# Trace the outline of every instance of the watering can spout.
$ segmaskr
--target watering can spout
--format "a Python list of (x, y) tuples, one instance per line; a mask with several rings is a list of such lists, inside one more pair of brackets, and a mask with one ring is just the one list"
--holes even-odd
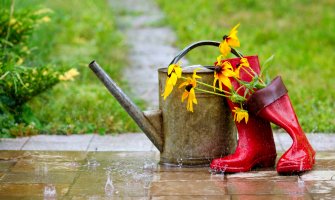
[(138, 125), (160, 152), (162, 152), (163, 146), (163, 138), (161, 132), (161, 122), (162, 124), (161, 116), (161, 112), (159, 111), (142, 112), (130, 99), (116, 84), (98, 64), (96, 61), (92, 61), (89, 65), (91, 69), (101, 81), (109, 91), (118, 101), (121, 105), (128, 113)]

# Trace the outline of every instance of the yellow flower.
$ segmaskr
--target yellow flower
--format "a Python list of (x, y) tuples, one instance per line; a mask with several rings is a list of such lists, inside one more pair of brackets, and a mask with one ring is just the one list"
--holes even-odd
[(19, 56), (18, 62), (17, 60), (16, 65), (21, 65), (24, 61), (24, 59), (20, 57)]
[(182, 68), (181, 68), (179, 63), (175, 64), (171, 64), (168, 68), (168, 74), (167, 72), (168, 78), (166, 80), (165, 88), (163, 93), (162, 95), (164, 98), (164, 100), (169, 96), (173, 89), (173, 88), (177, 82), (178, 78), (180, 78), (182, 73)]
[(197, 104), (197, 100), (195, 96), (195, 92), (194, 88), (196, 87), (196, 82), (195, 78), (194, 73), (192, 78), (187, 78), (187, 80), (180, 85), (179, 88), (184, 87), (185, 87), (185, 90), (183, 94), (182, 93), (182, 97), (181, 101), (184, 102), (185, 99), (188, 98), (187, 106), (187, 110), (193, 112), (193, 104)]
[(248, 122), (249, 114), (248, 116), (248, 111), (238, 107), (234, 107), (234, 108), (233, 112), (235, 113), (234, 116), (234, 121), (237, 121), (239, 124), (244, 118), (246, 124)]
[(75, 68), (71, 69), (68, 71), (63, 74), (65, 75), (60, 75), (59, 78), (59, 80), (65, 81), (70, 80), (74, 80), (74, 76), (75, 77), (79, 75), (79, 71), (78, 73), (77, 69), (73, 69)]
[(213, 87), (217, 87), (216, 86), (217, 81), (219, 81), (219, 87), (221, 91), (222, 89), (222, 84), (229, 88), (231, 88), (232, 87), (231, 82), (228, 77), (232, 77), (236, 76), (236, 75), (230, 62), (226, 61), (225, 62), (221, 64), (221, 59), (220, 61), (215, 67), (214, 74), (214, 78)]
[(179, 63), (175, 64), (171, 64), (168, 68), (168, 74), (169, 80), (173, 86), (176, 84), (178, 78), (180, 78), (182, 73), (182, 68), (181, 68)]
[(247, 58), (242, 57), (240, 61), (240, 63), (236, 69), (235, 68), (236, 77), (239, 78), (240, 70), (242, 67), (250, 68), (250, 65), (247, 59)]
[(237, 30), (240, 24), (237, 24), (230, 32), (228, 36), (226, 34), (223, 38), (223, 40), (220, 44), (219, 47), (220, 51), (223, 56), (227, 56), (231, 51), (231, 47), (238, 47), (240, 46), (240, 42), (237, 36), (238, 31)]
[(9, 23), (9, 27), (10, 26), (14, 25), (17, 21), (15, 18), (11, 18)]
[(40, 21), (46, 23), (51, 21), (50, 17), (46, 16), (45, 16), (41, 19), (40, 20)]

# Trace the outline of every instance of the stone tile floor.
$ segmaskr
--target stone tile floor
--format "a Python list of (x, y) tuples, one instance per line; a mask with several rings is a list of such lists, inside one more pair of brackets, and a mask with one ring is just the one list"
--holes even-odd
[[(7, 139), (0, 141), (0, 199), (335, 199), (335, 160), (334, 135), (318, 136), (309, 136), (311, 142), (317, 150), (316, 163), (312, 171), (297, 175), (285, 176), (278, 175), (274, 168), (264, 168), (245, 173), (227, 174), (211, 174), (207, 167), (188, 168), (184, 167), (170, 167), (158, 165), (159, 159), (159, 154), (143, 134), (132, 134), (123, 136), (107, 137), (93, 135), (63, 137), (56, 142), (52, 137), (41, 136), (11, 140)], [(289, 144), (284, 135), (276, 136), (277, 147), (280, 155)], [(7, 150), (16, 145), (15, 150)], [(115, 146), (113, 151), (109, 146)], [(127, 147), (127, 141), (131, 147)], [(319, 146), (313, 144), (321, 143)]]

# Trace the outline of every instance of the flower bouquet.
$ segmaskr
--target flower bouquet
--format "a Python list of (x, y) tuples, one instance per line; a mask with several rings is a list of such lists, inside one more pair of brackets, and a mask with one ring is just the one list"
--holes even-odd
[[(286, 173), (299, 172), (311, 170), (315, 161), (315, 152), (306, 137), (299, 123), (287, 93), (287, 90), (280, 77), (275, 78), (270, 84), (266, 84), (263, 78), (265, 66), (262, 71), (257, 56), (244, 56), (234, 48), (240, 47), (240, 42), (237, 36), (239, 25), (238, 23), (229, 33), (228, 35), (224, 35), (222, 41), (218, 44), (220, 54), (214, 63), (214, 67), (207, 67), (213, 71), (213, 84), (211, 85), (200, 81), (201, 77), (197, 74), (197, 69), (193, 71), (192, 77), (184, 77), (182, 68), (180, 63), (173, 63), (169, 65), (167, 72), (167, 77), (163, 94), (164, 101), (168, 97), (176, 86), (178, 78), (184, 81), (177, 87), (184, 90), (181, 97), (182, 103), (187, 99), (186, 107), (188, 111), (194, 112), (194, 104), (197, 104), (197, 92), (208, 93), (215, 95), (226, 97), (238, 131), (239, 138), (237, 147), (234, 153), (224, 157), (213, 159), (210, 166), (214, 170), (223, 170), (226, 172), (239, 172), (248, 171), (256, 166), (269, 167), (273, 167), (277, 156), (270, 122), (282, 127), (291, 137), (293, 141), (292, 145), (283, 155), (279, 160), (277, 164), (277, 171), (280, 173)], [(236, 58), (226, 59), (230, 53), (234, 54)], [(271, 56), (264, 65), (273, 58)], [(202, 85), (201, 89), (197, 85)]]

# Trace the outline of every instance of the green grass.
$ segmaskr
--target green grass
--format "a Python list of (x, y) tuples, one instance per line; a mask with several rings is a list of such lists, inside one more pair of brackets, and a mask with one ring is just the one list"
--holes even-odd
[(107, 133), (128, 132), (138, 131), (137, 125), (131, 119), (90, 70), (87, 66), (94, 58), (100, 64), (121, 87), (127, 89), (127, 85), (121, 78), (122, 68), (127, 65), (127, 49), (123, 41), (123, 35), (116, 29), (114, 12), (110, 8), (107, 1), (76, 0), (71, 1), (51, 0), (33, 0), (28, 2), (22, 1), (17, 1), (17, 8), (30, 6), (43, 8), (46, 7), (54, 11), (50, 16), (51, 20), (46, 26), (40, 27), (39, 31), (35, 33), (31, 42), (36, 48), (36, 53), (32, 55), (26, 62), (31, 64), (40, 65), (49, 65), (64, 69), (77, 68), (81, 75), (74, 81), (64, 82), (59, 84), (51, 90), (32, 100), (29, 104), (36, 116), (42, 123), (41, 131), (46, 134), (62, 134), (85, 133), (97, 132), (102, 134)]
[[(289, 91), (290, 96), (300, 122), (306, 132), (335, 132), (335, 120), (334, 116), (335, 104), (335, 92), (334, 88), (335, 80), (332, 73), (335, 69), (334, 63), (335, 29), (335, 14), (334, 10), (335, 2), (327, 0), (315, 1), (306, 0), (298, 1), (291, 0), (281, 1), (265, 1), (261, 0), (251, 1), (222, 1), (188, 0), (180, 1), (156, 0), (165, 13), (167, 23), (176, 31), (178, 39), (176, 44), (180, 49), (195, 41), (208, 39), (220, 41), (224, 34), (228, 34), (230, 29), (237, 23), (241, 23), (238, 35), (241, 42), (240, 50), (246, 55), (258, 54), (261, 63), (273, 54), (275, 58), (268, 72), (273, 79), (276, 75), (281, 75)], [(218, 49), (211, 47), (205, 47), (192, 51), (188, 57), (192, 64), (212, 64), (219, 53)]]

